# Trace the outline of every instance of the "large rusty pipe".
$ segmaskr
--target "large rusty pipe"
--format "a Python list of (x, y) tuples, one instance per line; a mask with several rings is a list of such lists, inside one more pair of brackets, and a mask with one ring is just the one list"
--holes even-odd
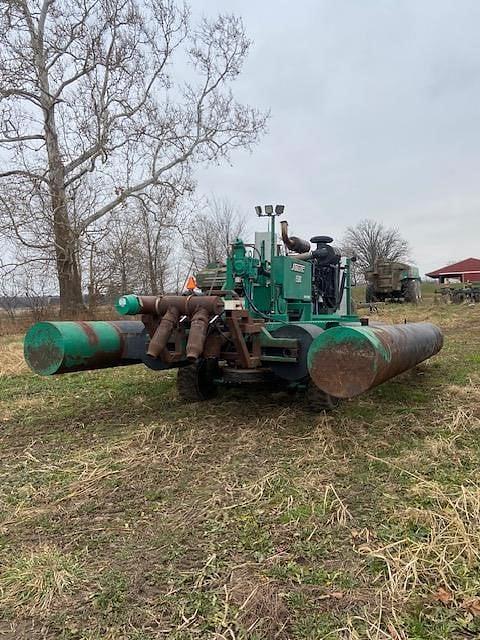
[(154, 357), (158, 357), (166, 346), (169, 338), (178, 321), (179, 315), (179, 310), (175, 307), (170, 307), (162, 318), (162, 319), (150, 341), (147, 352), (148, 355)]
[(215, 296), (192, 295), (184, 296), (171, 295), (159, 296), (139, 296), (132, 294), (121, 296), (116, 303), (116, 310), (122, 315), (151, 314), (162, 316), (171, 308), (176, 308), (180, 314), (191, 316), (200, 308), (206, 309), (212, 315), (221, 314), (224, 310), (224, 302), (221, 297)]
[(206, 309), (202, 308), (199, 308), (194, 315), (191, 322), (186, 348), (186, 353), (187, 359), (193, 361), (199, 358), (203, 351), (206, 338), (209, 319), (209, 315)]
[(143, 341), (144, 324), (138, 321), (67, 321), (63, 322), (39, 322), (30, 327), (24, 339), (24, 356), (27, 363), (34, 372), (41, 375), (51, 375), (77, 371), (135, 364), (141, 361), (140, 357), (129, 349), (130, 341)]
[(296, 253), (302, 253), (309, 252), (310, 248), (310, 243), (303, 239), (293, 236), (289, 238), (288, 231), (288, 221), (280, 221), (282, 239), (286, 247), (290, 250)]
[(307, 358), (309, 372), (313, 381), (320, 389), (333, 396), (341, 398), (349, 398), (354, 397), (411, 368), (439, 352), (443, 345), (443, 335), (438, 327), (429, 323), (411, 323), (399, 325), (387, 325), (364, 327), (344, 326), (328, 329), (318, 336), (310, 346)]

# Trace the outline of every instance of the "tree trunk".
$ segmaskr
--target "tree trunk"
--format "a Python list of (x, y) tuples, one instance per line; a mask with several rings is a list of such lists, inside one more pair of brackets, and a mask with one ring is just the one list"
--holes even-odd
[(125, 255), (124, 255), (122, 251), (121, 268), (121, 277), (120, 294), (122, 295), (126, 293), (128, 293), (127, 288), (127, 268)]
[(58, 190), (53, 186), (51, 194), (54, 213), (54, 234), (56, 249), (56, 263), (59, 286), (61, 315), (66, 315), (74, 313), (84, 307), (81, 286), (81, 278), (75, 248), (76, 244), (70, 226), (67, 213), (64, 189)]
[(97, 305), (97, 287), (95, 282), (94, 271), (94, 264), (93, 260), (94, 256), (94, 244), (93, 242), (90, 248), (89, 265), (89, 272), (88, 295), (88, 307), (89, 313), (93, 315), (96, 309)]
[(48, 162), (49, 188), (53, 217), (53, 233), (55, 245), (56, 265), (60, 298), (60, 312), (61, 316), (67, 316), (78, 311), (84, 307), (81, 284), (81, 275), (79, 267), (75, 236), (69, 219), (65, 186), (65, 168), (61, 154), (55, 120), (55, 105), (50, 95), (49, 80), (43, 57), (43, 49), (39, 43), (36, 62), (39, 75), (39, 83), (41, 90), (41, 100), (44, 119), (44, 129)]
[[(59, 286), (61, 315), (66, 315), (74, 313), (83, 307), (83, 301), (81, 285), (81, 279), (76, 248), (76, 241), (73, 233), (68, 215), (66, 196), (64, 184), (64, 168), (59, 149), (58, 141), (54, 127), (50, 128), (48, 119), (45, 127), (49, 166), (49, 184), (53, 215), (53, 231), (55, 243), (56, 259), (56, 264)], [(53, 107), (50, 115), (53, 119)]]
[(153, 262), (153, 260), (150, 249), (149, 247), (148, 254), (148, 267), (149, 275), (150, 289), (149, 293), (152, 295), (158, 295), (158, 288), (157, 279)]
[(149, 287), (150, 289), (148, 293), (151, 295), (158, 295), (158, 289), (155, 265), (155, 259), (154, 250), (152, 250), (152, 243), (151, 232), (148, 218), (148, 214), (142, 207), (142, 219), (144, 227), (144, 241), (146, 244), (148, 266), (147, 264)]

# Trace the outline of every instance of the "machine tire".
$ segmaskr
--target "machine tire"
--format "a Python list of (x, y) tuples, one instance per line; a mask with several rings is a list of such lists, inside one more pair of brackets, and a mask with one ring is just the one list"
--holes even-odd
[(366, 297), (366, 302), (369, 303), (376, 302), (377, 300), (375, 295), (374, 286), (371, 284), (367, 284), (366, 289), (365, 295)]
[(312, 413), (318, 413), (324, 411), (330, 411), (336, 408), (340, 404), (341, 400), (321, 390), (314, 384), (312, 380), (309, 380), (304, 395), (305, 408)]
[(201, 359), (192, 364), (178, 369), (177, 376), (177, 392), (181, 400), (188, 402), (198, 402), (207, 400), (216, 396), (218, 390), (215, 381), (215, 376), (217, 372), (217, 364), (215, 360), (209, 360)]
[(421, 299), (421, 291), (419, 282), (416, 280), (409, 280), (406, 284), (405, 289), (405, 293), (404, 297), (406, 302), (414, 304), (418, 304)]

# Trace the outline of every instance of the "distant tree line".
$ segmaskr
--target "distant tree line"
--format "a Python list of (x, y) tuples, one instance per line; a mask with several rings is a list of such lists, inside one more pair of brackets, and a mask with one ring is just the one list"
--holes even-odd
[[(99, 305), (112, 302), (119, 295), (126, 292), (146, 293), (155, 295), (167, 292), (181, 293), (188, 275), (215, 261), (225, 262), (230, 243), (246, 229), (245, 217), (227, 200), (211, 198), (205, 201), (164, 202), (164, 209), (144, 207), (142, 201), (134, 201), (118, 215), (110, 215), (106, 224), (85, 236), (78, 250), (83, 278), (82, 307), (93, 312)], [(36, 318), (46, 312), (48, 305), (61, 305), (60, 295), (55, 295), (56, 283), (54, 270), (42, 261), (37, 262), (26, 259), (22, 264), (17, 253), (17, 261), (10, 265), (4, 262), (4, 269), (0, 273), (0, 309), (12, 317), (21, 309), (29, 309)]]

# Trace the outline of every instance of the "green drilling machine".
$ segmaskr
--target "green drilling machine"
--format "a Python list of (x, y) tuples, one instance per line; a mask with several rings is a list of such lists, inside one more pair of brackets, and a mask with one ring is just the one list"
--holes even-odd
[(61, 374), (107, 367), (143, 364), (154, 371), (178, 368), (177, 387), (180, 398), (188, 402), (212, 399), (221, 386), (266, 387), (299, 395), (307, 406), (315, 410), (331, 410), (343, 399), (356, 396), (411, 368), (437, 353), (442, 347), (443, 335), (437, 326), (427, 323), (370, 326), (368, 319), (357, 317), (352, 308), (349, 258), (342, 258), (331, 237), (323, 235), (313, 236), (309, 242), (289, 234), (287, 221), (281, 222), (278, 235), (275, 220), (285, 211), (282, 205), (256, 207), (257, 216), (268, 219), (268, 231), (255, 233), (255, 242), (249, 244), (237, 238), (231, 246), (226, 263), (212, 265), (198, 274), (197, 287), (190, 286), (183, 295), (168, 294), (155, 296), (132, 293), (120, 296), (115, 308), (123, 319), (86, 322), (41, 322), (32, 326), (26, 335), (24, 346), (25, 359), (34, 372), (41, 375)]

